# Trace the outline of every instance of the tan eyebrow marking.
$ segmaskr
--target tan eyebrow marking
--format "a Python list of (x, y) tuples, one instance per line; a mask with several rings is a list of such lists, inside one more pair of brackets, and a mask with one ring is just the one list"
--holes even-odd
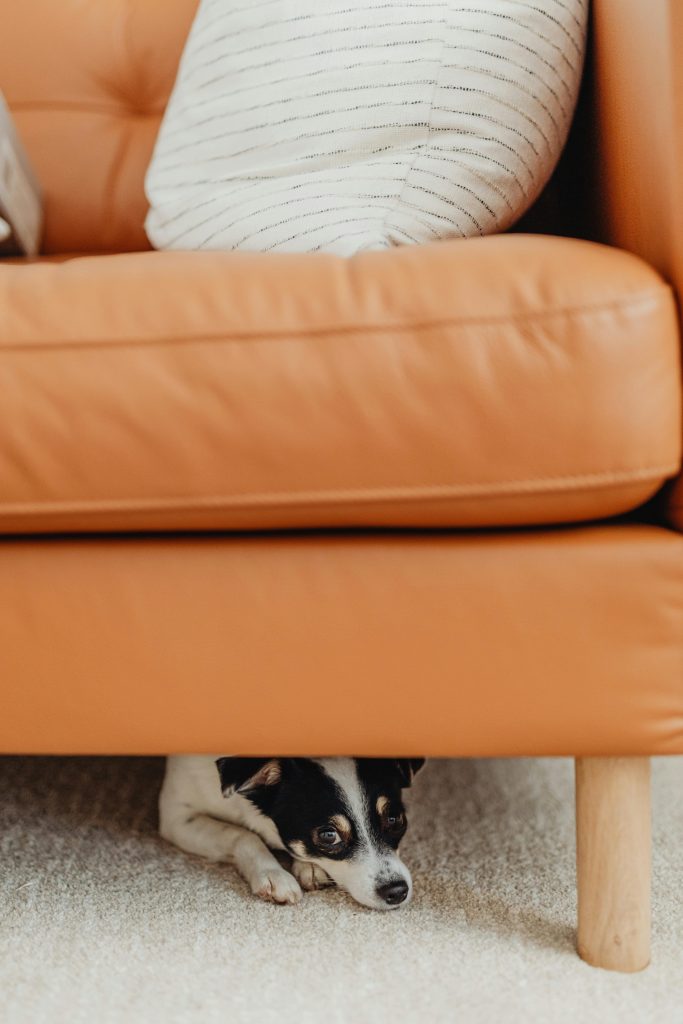
[(378, 814), (381, 816), (386, 808), (389, 804), (389, 798), (385, 796), (380, 796), (377, 800), (376, 806)]
[(342, 838), (347, 842), (351, 839), (352, 833), (352, 828), (348, 819), (343, 814), (335, 814), (330, 820), (332, 825), (334, 825)]

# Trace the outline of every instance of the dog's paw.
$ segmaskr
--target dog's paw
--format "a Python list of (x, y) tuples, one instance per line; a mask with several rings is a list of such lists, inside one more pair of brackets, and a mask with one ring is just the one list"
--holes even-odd
[(293, 860), (291, 869), (292, 873), (300, 885), (303, 890), (311, 891), (335, 884), (324, 870), (315, 864), (303, 861)]
[(280, 867), (269, 867), (254, 873), (249, 880), (252, 892), (263, 900), (280, 904), (297, 904), (301, 899), (303, 894), (300, 886), (295, 877), (288, 871)]

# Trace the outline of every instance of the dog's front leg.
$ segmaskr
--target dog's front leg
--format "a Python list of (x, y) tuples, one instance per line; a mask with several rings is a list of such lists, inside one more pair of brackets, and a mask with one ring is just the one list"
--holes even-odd
[(304, 891), (311, 891), (334, 885), (333, 881), (322, 868), (312, 863), (293, 859), (291, 867), (292, 873)]
[(293, 875), (282, 867), (259, 836), (245, 828), (213, 818), (205, 814), (194, 812), (186, 808), (180, 813), (168, 814), (161, 808), (160, 829), (162, 837), (187, 852), (201, 856), (213, 861), (224, 861), (232, 863), (247, 882), (254, 894), (270, 902), (294, 904), (302, 898), (302, 889)]

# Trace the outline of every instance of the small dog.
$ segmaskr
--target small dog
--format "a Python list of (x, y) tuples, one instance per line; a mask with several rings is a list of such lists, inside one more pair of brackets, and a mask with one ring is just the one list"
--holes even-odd
[[(400, 790), (409, 786), (425, 759), (323, 758), (273, 758), (178, 756), (169, 758), (159, 803), (161, 836), (185, 851), (216, 861), (231, 861), (258, 897), (279, 904), (295, 904), (302, 898), (302, 892), (336, 884), (364, 906), (380, 910), (394, 909), (411, 900), (412, 877), (398, 855), (398, 846), (408, 827)], [(292, 857), (291, 870), (284, 869), (271, 851), (283, 851)]]

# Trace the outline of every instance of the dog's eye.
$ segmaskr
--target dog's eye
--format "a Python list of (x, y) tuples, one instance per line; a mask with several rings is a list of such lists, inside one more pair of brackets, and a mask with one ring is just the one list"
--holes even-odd
[(403, 831), (406, 825), (405, 813), (401, 812), (402, 813), (387, 815), (384, 819), (384, 824), (385, 830), (391, 833), (397, 833)]
[(341, 841), (339, 834), (336, 829), (329, 826), (324, 826), (318, 829), (317, 829), (314, 835), (316, 843), (320, 846), (328, 849), (340, 843)]

